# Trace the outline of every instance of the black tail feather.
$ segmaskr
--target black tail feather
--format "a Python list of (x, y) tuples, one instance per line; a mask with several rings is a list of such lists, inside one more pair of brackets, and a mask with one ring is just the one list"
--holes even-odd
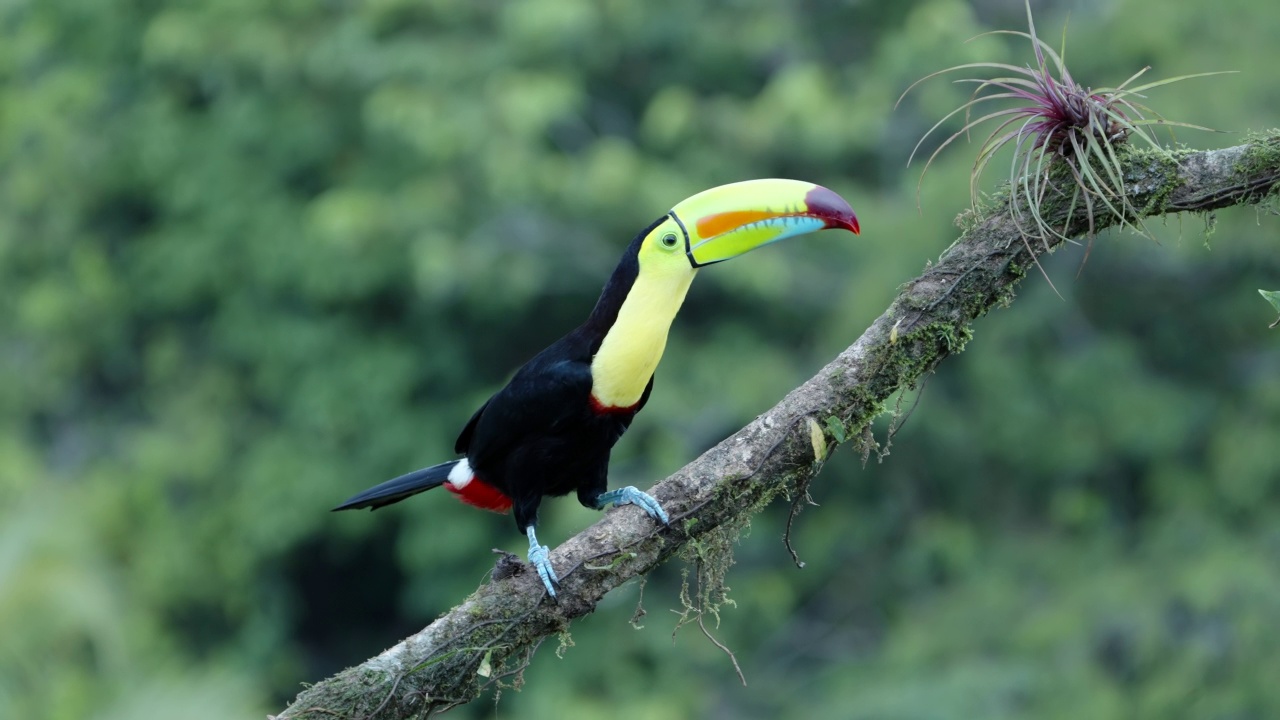
[(332, 511), (369, 508), (373, 510), (395, 503), (418, 493), (437, 487), (446, 481), (450, 472), (459, 461), (450, 461), (415, 471), (390, 480), (368, 489), (350, 498)]

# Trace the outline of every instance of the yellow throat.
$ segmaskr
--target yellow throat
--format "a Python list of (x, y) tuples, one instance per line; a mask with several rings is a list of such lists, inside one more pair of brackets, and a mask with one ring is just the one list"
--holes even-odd
[(641, 268), (620, 309), (616, 320), (606, 335), (592, 362), (593, 396), (602, 406), (624, 408), (637, 404), (662, 357), (671, 324), (683, 301), (696, 272), (694, 268), (655, 263), (646, 268), (646, 256), (642, 251), (640, 258)]

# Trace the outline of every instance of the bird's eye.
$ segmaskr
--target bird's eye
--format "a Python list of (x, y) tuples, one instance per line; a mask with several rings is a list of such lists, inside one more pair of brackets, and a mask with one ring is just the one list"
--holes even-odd
[(670, 249), (676, 247), (677, 243), (677, 236), (673, 233), (666, 233), (661, 237), (660, 241), (663, 247)]

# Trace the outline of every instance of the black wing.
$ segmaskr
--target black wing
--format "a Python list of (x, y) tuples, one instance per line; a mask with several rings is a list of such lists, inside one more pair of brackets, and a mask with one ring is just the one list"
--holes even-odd
[(589, 365), (571, 360), (526, 366), (513, 377), (509, 384), (492, 397), (475, 420), (468, 437), (467, 454), (488, 454), (532, 436), (553, 435), (589, 414), (589, 400), (592, 384)]
[(458, 437), (454, 450), (470, 457), (474, 468), (478, 461), (497, 458), (533, 436), (551, 434), (582, 418), (589, 410), (589, 399), (592, 386), (590, 344), (578, 330), (569, 334), (541, 352), (518, 370), (507, 385), (492, 396), (471, 418)]

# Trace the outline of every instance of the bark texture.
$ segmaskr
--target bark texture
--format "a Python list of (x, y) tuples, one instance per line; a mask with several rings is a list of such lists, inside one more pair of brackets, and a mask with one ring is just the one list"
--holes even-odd
[[(523, 564), (500, 562), (493, 579), (423, 630), (377, 656), (304, 690), (278, 718), (317, 720), (339, 718), (371, 720), (417, 717), (474, 699), (494, 680), (521, 669), (543, 640), (566, 629), (573, 620), (589, 614), (608, 591), (680, 553), (700, 564), (716, 562), (707, 548), (717, 548), (753, 514), (779, 495), (799, 497), (837, 443), (869, 443), (868, 426), (896, 390), (916, 384), (945, 357), (960, 351), (971, 336), (971, 322), (996, 306), (1012, 301), (1015, 289), (1047, 247), (1040, 240), (1024, 241), (1004, 199), (983, 212), (967, 215), (963, 236), (918, 277), (907, 282), (891, 305), (859, 338), (818, 373), (754, 421), (654, 487), (652, 493), (672, 515), (671, 527), (659, 528), (635, 507), (618, 508), (553, 551), (550, 557), (562, 580), (558, 601), (549, 599), (536, 575), (522, 570)], [(1239, 204), (1257, 204), (1274, 210), (1280, 173), (1280, 131), (1235, 147), (1207, 152), (1177, 151), (1172, 159), (1153, 152), (1125, 150), (1122, 158), (1130, 201), (1144, 217), (1191, 211), (1207, 213)], [(1085, 217), (1071, 217), (1066, 235), (1081, 236), (1088, 231)], [(1066, 210), (1045, 209), (1048, 219), (1063, 228)], [(1114, 224), (1114, 219), (1098, 217), (1098, 229)]]

